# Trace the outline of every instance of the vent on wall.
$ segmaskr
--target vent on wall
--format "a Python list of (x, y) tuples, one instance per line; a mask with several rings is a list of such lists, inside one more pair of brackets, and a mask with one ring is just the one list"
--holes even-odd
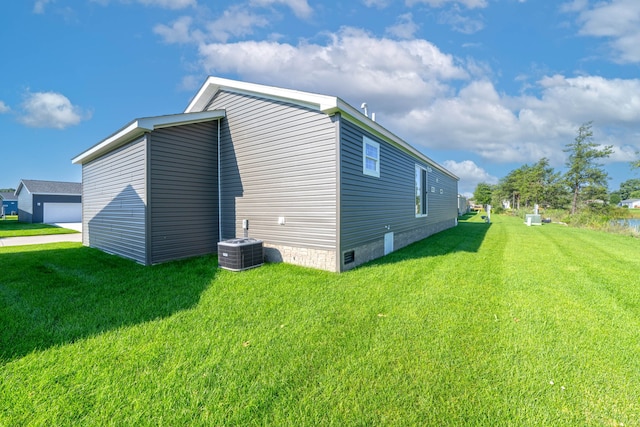
[(344, 253), (344, 264), (346, 264), (353, 263), (355, 260), (355, 252), (352, 250)]

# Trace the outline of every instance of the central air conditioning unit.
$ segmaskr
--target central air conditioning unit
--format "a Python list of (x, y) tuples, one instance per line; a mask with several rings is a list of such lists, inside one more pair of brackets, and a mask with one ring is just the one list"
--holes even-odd
[(218, 242), (218, 267), (233, 271), (241, 271), (260, 266), (264, 263), (263, 241), (252, 238), (238, 238)]

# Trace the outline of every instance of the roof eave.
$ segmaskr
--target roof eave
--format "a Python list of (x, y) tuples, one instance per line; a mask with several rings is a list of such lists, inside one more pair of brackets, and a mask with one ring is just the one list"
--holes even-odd
[(185, 110), (184, 113), (192, 113), (204, 110), (215, 95), (221, 90), (225, 90), (237, 93), (249, 95), (255, 95), (266, 98), (288, 102), (321, 111), (337, 107), (338, 99), (335, 97), (265, 85), (232, 80), (210, 76), (205, 82)]
[(149, 117), (137, 119), (133, 121), (109, 137), (103, 140), (89, 149), (72, 159), (72, 163), (77, 164), (83, 164), (119, 147), (125, 143), (141, 136), (145, 133), (158, 129), (219, 119), (225, 116), (225, 110), (212, 110), (195, 113)]

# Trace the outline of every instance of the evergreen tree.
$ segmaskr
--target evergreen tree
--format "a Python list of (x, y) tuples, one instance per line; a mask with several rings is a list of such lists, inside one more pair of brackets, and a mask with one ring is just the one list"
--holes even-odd
[(564, 176), (564, 178), (572, 193), (571, 212), (574, 215), (577, 211), (578, 205), (581, 200), (585, 199), (585, 189), (590, 195), (606, 193), (608, 175), (604, 170), (601, 164), (597, 163), (597, 159), (609, 157), (613, 152), (613, 146), (605, 146), (601, 148), (592, 141), (593, 133), (591, 129), (592, 123), (591, 121), (580, 126), (578, 133), (573, 143), (567, 144), (565, 150), (569, 155), (566, 164), (568, 169)]

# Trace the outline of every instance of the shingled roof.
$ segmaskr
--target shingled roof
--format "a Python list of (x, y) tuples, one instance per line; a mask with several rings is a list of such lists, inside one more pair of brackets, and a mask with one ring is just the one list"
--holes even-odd
[(27, 189), (30, 194), (51, 194), (74, 195), (82, 195), (82, 184), (75, 182), (48, 181), (38, 180), (32, 180), (22, 179), (16, 191), (18, 195), (23, 187)]
[(0, 199), (8, 201), (13, 201), (17, 200), (17, 196), (15, 196), (14, 192), (0, 192)]

